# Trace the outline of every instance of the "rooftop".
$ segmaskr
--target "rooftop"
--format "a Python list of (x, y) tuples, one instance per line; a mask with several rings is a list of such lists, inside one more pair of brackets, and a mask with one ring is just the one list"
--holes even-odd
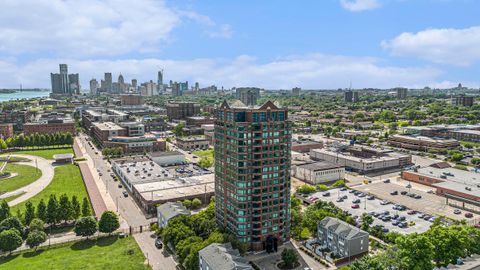
[(120, 126), (112, 122), (100, 122), (102, 123), (97, 122), (92, 124), (99, 129), (103, 131), (116, 130), (120, 130), (125, 129)]
[(199, 251), (199, 255), (208, 265), (212, 270), (253, 270), (252, 266), (248, 264), (248, 260), (240, 256), (240, 254), (238, 250), (232, 248), (231, 243), (221, 244), (217, 243), (213, 243)]
[(356, 227), (336, 218), (330, 217), (326, 217), (319, 222), (319, 226), (321, 226), (329, 230), (333, 230), (335, 234), (343, 236), (346, 239), (351, 239), (359, 237), (366, 236), (368, 237), (368, 233)]
[(475, 186), (480, 184), (480, 174), (474, 172), (457, 169), (449, 167), (450, 168), (437, 168), (429, 166), (430, 167), (423, 167), (417, 169), (416, 173), (450, 182), (455, 182), (467, 185)]
[(175, 202), (167, 202), (157, 207), (157, 212), (163, 214), (161, 215), (167, 219), (165, 220), (168, 220), (178, 215), (190, 215), (190, 211), (186, 209), (186, 208), (183, 204)]
[(340, 166), (333, 164), (329, 162), (324, 161), (320, 161), (320, 162), (311, 163), (297, 166), (298, 168), (302, 168), (314, 171), (320, 171), (338, 168), (342, 168), (342, 166)]

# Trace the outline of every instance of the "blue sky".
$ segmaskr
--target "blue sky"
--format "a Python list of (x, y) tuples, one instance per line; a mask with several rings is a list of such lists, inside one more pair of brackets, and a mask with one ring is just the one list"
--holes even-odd
[[(337, 88), (347, 87), (351, 80), (354, 87), (452, 87), (460, 82), (469, 87), (480, 87), (480, 24), (478, 20), (480, 1), (470, 0), (375, 0), (235, 1), (140, 0), (136, 1), (118, 0), (83, 0), (71, 1), (49, 0), (5, 0), (0, 12), (0, 87), (16, 87), (21, 83), (26, 87), (49, 87), (49, 72), (57, 72), (59, 63), (67, 63), (71, 71), (80, 73), (83, 88), (88, 88), (88, 81), (92, 78), (101, 79), (103, 72), (112, 71), (116, 77), (121, 72), (127, 81), (134, 78), (144, 81), (155, 78), (156, 69), (165, 68), (165, 79), (197, 81), (203, 86), (214, 84), (227, 87), (251, 85), (272, 89), (286, 89), (297, 86), (307, 89)], [(29, 14), (20, 21), (19, 15)]]

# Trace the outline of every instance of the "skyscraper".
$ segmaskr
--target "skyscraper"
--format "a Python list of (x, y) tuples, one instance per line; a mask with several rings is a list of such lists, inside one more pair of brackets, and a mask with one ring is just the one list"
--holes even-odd
[(99, 94), (98, 93), (98, 81), (95, 79), (91, 79), (90, 82), (90, 94), (95, 95)]
[(215, 139), (215, 205), (217, 222), (241, 241), (249, 244), (250, 248), (256, 251), (265, 250), (271, 252), (276, 250), (277, 245), (289, 240), (290, 228), (290, 202), (291, 132), (292, 124), (288, 119), (288, 110), (277, 106), (269, 101), (261, 106), (248, 107), (237, 101), (231, 106), (225, 101), (216, 112)]
[(104, 76), (104, 83), (105, 89), (103, 89), (103, 91), (108, 92), (110, 93), (112, 90), (112, 82), (113, 84), (112, 78), (112, 74), (110, 73), (105, 73)]
[(59, 95), (68, 95), (79, 94), (80, 90), (79, 76), (77, 72), (77, 74), (68, 74), (68, 66), (65, 64), (59, 64), (60, 73), (51, 73), (51, 78), (52, 94)]
[(256, 105), (258, 98), (260, 98), (260, 89), (258, 88), (251, 87), (248, 87), (244, 88), (237, 88), (236, 91), (236, 98), (242, 101), (245, 105), (249, 106), (253, 106)]
[(408, 89), (406, 88), (398, 87), (397, 89), (396, 87), (397, 97), (397, 98), (402, 100), (407, 98), (408, 93)]
[(162, 91), (163, 91), (163, 70), (159, 70), (161, 71), (158, 71), (157, 80), (157, 87), (159, 92)]

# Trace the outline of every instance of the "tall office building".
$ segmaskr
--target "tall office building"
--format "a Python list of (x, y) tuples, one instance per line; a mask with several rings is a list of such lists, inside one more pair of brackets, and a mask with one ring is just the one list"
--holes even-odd
[(159, 70), (161, 71), (158, 71), (157, 78), (157, 88), (158, 92), (164, 91), (163, 90), (163, 70)]
[(99, 94), (98, 93), (98, 81), (95, 79), (91, 79), (90, 82), (90, 94), (95, 95)]
[(359, 101), (359, 93), (357, 91), (349, 90), (344, 93), (344, 98), (345, 102), (352, 102), (354, 103)]
[(113, 85), (112, 77), (112, 73), (105, 73), (104, 76), (104, 87), (106, 87), (102, 90), (109, 93), (112, 91), (112, 83)]
[(133, 87), (136, 91), (137, 87), (137, 82), (138, 84), (137, 79), (132, 79), (131, 81), (132, 89)]
[(407, 98), (408, 93), (408, 89), (406, 88), (399, 87), (395, 89), (397, 94), (397, 98), (402, 100)]
[(52, 94), (57, 95), (70, 95), (79, 94), (80, 90), (79, 76), (77, 72), (77, 74), (68, 74), (68, 66), (65, 64), (59, 64), (60, 73), (51, 73), (51, 78)]
[(217, 222), (241, 241), (249, 244), (250, 248), (256, 251), (265, 250), (269, 252), (276, 251), (277, 245), (289, 240), (290, 230), (290, 200), (291, 136), (292, 124), (288, 119), (288, 110), (277, 106), (269, 101), (261, 106), (247, 107), (238, 101), (230, 106), (226, 101), (216, 111), (215, 138), (215, 206)]
[(248, 106), (252, 106), (256, 105), (258, 98), (260, 98), (260, 89), (258, 88), (251, 87), (248, 87), (244, 88), (237, 88), (236, 91), (236, 98), (243, 102), (244, 104)]

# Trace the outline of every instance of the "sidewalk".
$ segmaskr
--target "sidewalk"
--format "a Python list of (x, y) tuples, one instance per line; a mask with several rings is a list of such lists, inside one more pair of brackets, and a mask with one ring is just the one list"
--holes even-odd
[(165, 248), (159, 249), (155, 248), (155, 237), (152, 237), (153, 232), (142, 232), (144, 233), (135, 234), (133, 235), (140, 248), (144, 254), (153, 270), (168, 270), (172, 269), (172, 270), (176, 269), (176, 263), (173, 258), (173, 255), (169, 254), (165, 251)]

